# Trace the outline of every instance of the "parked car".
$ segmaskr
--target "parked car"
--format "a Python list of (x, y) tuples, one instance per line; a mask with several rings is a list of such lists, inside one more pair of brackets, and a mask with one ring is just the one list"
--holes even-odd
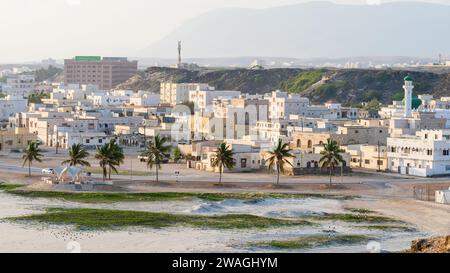
[[(138, 158), (140, 161), (141, 162), (147, 162), (148, 158), (149, 157), (145, 156), (139, 155)], [(169, 163), (170, 155), (165, 155), (165, 156), (161, 163), (165, 164), (168, 163)]]
[(139, 154), (138, 158), (140, 161), (141, 162), (146, 162), (148, 158), (148, 157), (140, 155)]
[(54, 171), (54, 169), (50, 168), (45, 168), (43, 169), (42, 169), (41, 173), (44, 174), (52, 174), (56, 173)]

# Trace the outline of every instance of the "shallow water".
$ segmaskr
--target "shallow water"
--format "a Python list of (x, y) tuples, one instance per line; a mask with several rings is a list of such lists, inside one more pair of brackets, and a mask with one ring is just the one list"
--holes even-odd
[[(367, 252), (367, 243), (361, 243), (353, 245), (333, 245), (328, 247), (305, 250), (283, 250), (249, 247), (248, 243), (252, 242), (289, 239), (300, 236), (336, 234), (345, 235), (349, 234), (367, 235), (375, 238), (375, 245), (379, 243), (382, 250), (393, 251), (398, 251), (409, 247), (411, 241), (426, 234), (419, 232), (369, 230), (359, 227), (353, 223), (320, 221), (318, 226), (307, 226), (274, 228), (262, 230), (230, 230), (196, 229), (185, 227), (174, 227), (162, 229), (150, 229), (136, 228), (125, 231), (97, 232), (89, 231), (74, 231), (67, 227), (55, 226), (40, 227), (32, 225), (1, 223), (0, 228), (4, 229), (7, 234), (0, 239), (0, 246), (4, 244), (13, 247), (23, 247), (21, 240), (29, 240), (19, 235), (11, 241), (7, 233), (20, 234), (20, 229), (42, 233), (46, 229), (52, 240), (42, 238), (43, 243), (56, 239), (66, 241), (70, 238), (79, 238), (84, 245), (91, 246), (92, 251), (101, 251), (98, 247), (117, 247), (117, 251), (142, 251), (157, 252), (161, 251), (204, 252), (236, 251), (243, 252), (271, 252), (276, 251), (299, 252)], [(344, 201), (331, 199), (315, 198), (291, 199), (265, 199), (250, 201), (230, 199), (218, 202), (205, 201), (199, 199), (180, 201), (150, 202), (137, 202), (106, 204), (91, 204), (68, 202), (60, 200), (39, 198), (34, 199), (16, 196), (0, 192), (0, 218), (30, 214), (39, 213), (50, 207), (114, 209), (206, 215), (237, 214), (251, 214), (261, 216), (277, 218), (282, 217), (298, 217), (331, 213), (346, 213)], [(178, 237), (180, 233), (185, 235), (189, 238), (181, 241)], [(40, 247), (44, 247), (39, 243), (35, 243)], [(105, 249), (102, 251), (115, 251)]]

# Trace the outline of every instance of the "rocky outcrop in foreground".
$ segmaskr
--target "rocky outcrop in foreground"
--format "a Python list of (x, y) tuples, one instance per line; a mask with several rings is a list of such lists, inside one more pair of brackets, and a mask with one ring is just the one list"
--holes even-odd
[(425, 239), (419, 239), (412, 242), (411, 248), (409, 252), (416, 253), (450, 253), (450, 236), (444, 236), (440, 237), (433, 237)]

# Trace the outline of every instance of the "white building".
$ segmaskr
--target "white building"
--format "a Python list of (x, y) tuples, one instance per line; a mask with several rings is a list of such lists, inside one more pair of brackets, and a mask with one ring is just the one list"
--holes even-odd
[[(74, 144), (81, 144), (88, 149), (92, 149), (101, 146), (110, 142), (111, 137), (107, 136), (104, 132), (82, 132), (84, 133), (73, 131), (64, 131), (62, 132), (58, 132), (59, 147), (63, 149), (68, 149)], [(56, 144), (56, 133), (52, 136), (52, 140), (53, 146), (57, 145)]]
[(410, 135), (397, 137), (390, 137), (387, 139), (388, 161), (388, 166), (389, 170), (399, 173), (425, 177), (450, 174), (450, 130), (423, 130), (416, 132), (415, 136)]
[[(241, 144), (227, 144), (234, 152), (233, 156), (233, 160), (235, 163), (234, 169), (230, 170), (226, 168), (223, 169), (224, 172), (239, 172), (257, 170), (263, 168), (262, 161), (263, 163), (263, 157), (261, 154), (260, 149), (252, 147), (251, 145)], [(213, 167), (211, 163), (217, 149), (217, 144), (212, 146), (202, 147), (201, 156), (201, 161), (196, 162), (195, 168), (199, 170), (216, 172), (220, 171), (218, 167)]]
[(7, 97), (0, 99), (0, 121), (8, 120), (10, 118), (9, 117), (13, 116), (17, 113), (26, 111), (27, 107), (27, 100), (20, 96), (21, 97), (14, 97), (10, 95), (7, 96)]
[(19, 74), (15, 75), (11, 75), (7, 77), (6, 87), (5, 85), (3, 88), (5, 93), (9, 95), (17, 96), (21, 96), (25, 97), (33, 93), (35, 86), (35, 77), (34, 75), (22, 74)]
[(214, 88), (204, 83), (171, 83), (167, 82), (165, 83), (161, 83), (160, 88), (160, 103), (165, 104), (175, 105), (187, 102), (189, 101), (189, 92), (196, 90), (214, 90)]
[(160, 102), (160, 95), (152, 92), (140, 91), (136, 94), (134, 94), (130, 97), (129, 104), (135, 106), (155, 106), (159, 104)]
[(211, 107), (214, 99), (221, 98), (228, 99), (240, 97), (241, 93), (240, 91), (217, 90), (194, 90), (189, 92), (189, 102), (195, 103), (194, 104), (194, 109), (204, 111), (207, 107)]
[(272, 92), (269, 98), (269, 115), (270, 119), (286, 119), (289, 115), (294, 114), (304, 115), (310, 105), (309, 99), (302, 97), (298, 94), (290, 95), (286, 92), (281, 92), (280, 89)]
[(106, 92), (98, 91), (86, 97), (90, 100), (94, 106), (100, 107), (115, 106), (121, 106), (127, 104), (129, 104), (130, 100), (130, 99), (134, 94), (135, 93), (131, 90), (115, 90)]

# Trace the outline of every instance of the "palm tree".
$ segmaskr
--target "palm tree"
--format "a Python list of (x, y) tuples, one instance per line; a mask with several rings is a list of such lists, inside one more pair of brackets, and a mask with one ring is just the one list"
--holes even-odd
[(95, 158), (99, 160), (99, 164), (102, 169), (103, 179), (104, 182), (107, 176), (107, 168), (110, 157), (110, 153), (108, 144), (106, 144), (97, 149), (97, 152), (95, 156)]
[(223, 183), (222, 182), (222, 178), (223, 168), (225, 167), (229, 169), (230, 171), (235, 165), (235, 163), (233, 157), (234, 153), (232, 149), (229, 148), (231, 147), (224, 142), (219, 145), (219, 146), (215, 153), (212, 157), (211, 166), (215, 168), (218, 167), (219, 169), (219, 184)]
[(69, 166), (76, 166), (78, 165), (83, 166), (90, 167), (90, 163), (89, 162), (85, 160), (89, 155), (88, 151), (80, 144), (74, 144), (70, 147), (69, 152), (69, 159), (62, 162), (61, 164), (64, 165), (69, 164)]
[(28, 162), (28, 173), (30, 177), (31, 175), (31, 166), (33, 161), (35, 161), (42, 162), (41, 157), (44, 156), (40, 153), (43, 151), (39, 148), (39, 144), (37, 142), (33, 141), (28, 144), (28, 145), (24, 152), (23, 156), (21, 157), (24, 159), (23, 166)]
[(159, 180), (159, 174), (158, 172), (160, 168), (161, 170), (161, 163), (163, 162), (164, 158), (170, 151), (172, 147), (169, 145), (165, 145), (168, 141), (169, 140), (165, 137), (161, 137), (158, 133), (158, 135), (154, 136), (153, 140), (149, 143), (146, 149), (142, 155), (143, 156), (147, 158), (147, 164), (148, 168), (152, 169), (154, 165), (155, 166), (156, 172), (156, 181), (158, 184)]
[(320, 152), (322, 156), (318, 163), (320, 163), (322, 168), (329, 168), (329, 181), (330, 187), (332, 184), (332, 172), (334, 169), (336, 167), (341, 163), (345, 162), (343, 158), (342, 157), (342, 153), (345, 151), (340, 148), (340, 147), (336, 141), (331, 139), (327, 139), (327, 143), (323, 144), (324, 150)]
[(109, 146), (110, 159), (108, 163), (109, 171), (109, 179), (111, 179), (111, 170), (113, 170), (117, 175), (118, 173), (118, 169), (117, 171), (116, 166), (119, 166), (124, 163), (125, 156), (122, 147), (121, 147), (117, 144), (115, 139), (114, 139), (109, 142), (108, 146)]
[(97, 149), (97, 154), (96, 152), (95, 158), (99, 160), (99, 164), (102, 169), (103, 173), (103, 180), (105, 180), (107, 176), (111, 179), (111, 171), (114, 171), (117, 175), (118, 173), (116, 166), (120, 166), (124, 161), (124, 156), (123, 149), (116, 143), (114, 139)]
[(270, 171), (274, 169), (275, 165), (276, 166), (277, 174), (277, 186), (279, 183), (280, 172), (284, 172), (287, 165), (289, 165), (293, 167), (292, 163), (287, 159), (296, 157), (290, 153), (291, 149), (290, 150), (287, 143), (283, 144), (281, 139), (280, 138), (277, 145), (273, 150), (266, 153), (267, 156), (266, 163)]

